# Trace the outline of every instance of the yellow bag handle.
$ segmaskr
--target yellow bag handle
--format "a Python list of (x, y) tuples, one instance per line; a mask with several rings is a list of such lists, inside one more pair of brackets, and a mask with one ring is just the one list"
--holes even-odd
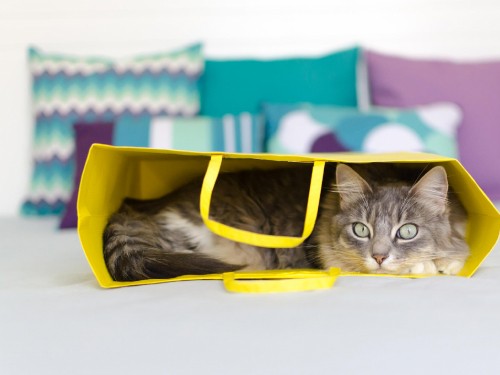
[(317, 290), (324, 289), (328, 289), (332, 287), (341, 271), (339, 268), (331, 268), (327, 271), (303, 270), (286, 270), (255, 272), (231, 272), (223, 274), (223, 279), (224, 285), (227, 291), (241, 293), (270, 293)]
[(200, 210), (201, 216), (205, 224), (213, 233), (231, 240), (255, 246), (271, 248), (292, 248), (298, 246), (311, 234), (315, 224), (321, 192), (325, 161), (315, 161), (312, 172), (311, 181), (302, 236), (298, 237), (284, 236), (278, 236), (255, 233), (231, 227), (221, 223), (214, 221), (209, 218), (210, 203), (213, 190), (219, 173), (223, 158), (223, 155), (213, 155), (209, 163), (206, 174), (204, 178), (200, 198)]

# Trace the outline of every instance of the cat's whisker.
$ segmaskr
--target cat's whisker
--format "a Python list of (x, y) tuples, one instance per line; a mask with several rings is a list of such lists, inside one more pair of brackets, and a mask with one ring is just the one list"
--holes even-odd
[(324, 188), (329, 192), (333, 193), (350, 194), (361, 194), (362, 192), (358, 189), (339, 188), (335, 188), (329, 187), (331, 188)]
[(432, 189), (422, 189), (421, 191), (425, 192), (429, 197), (435, 198), (438, 200), (444, 201), (443, 202), (443, 204), (448, 204), (449, 202), (449, 200), (447, 194), (444, 194), (440, 191), (439, 191)]

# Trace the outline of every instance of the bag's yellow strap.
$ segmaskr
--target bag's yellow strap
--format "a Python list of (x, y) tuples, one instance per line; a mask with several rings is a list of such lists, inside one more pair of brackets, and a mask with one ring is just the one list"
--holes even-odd
[(311, 234), (315, 224), (321, 192), (324, 169), (325, 165), (325, 161), (315, 161), (312, 172), (310, 187), (302, 236), (298, 237), (284, 236), (276, 236), (272, 235), (255, 233), (231, 227), (221, 223), (214, 221), (209, 218), (210, 205), (212, 193), (219, 173), (223, 158), (222, 155), (213, 155), (209, 163), (202, 187), (200, 198), (200, 210), (201, 216), (205, 224), (213, 233), (231, 240), (255, 246), (271, 248), (291, 248), (299, 245)]
[(227, 291), (241, 293), (270, 293), (317, 290), (331, 288), (334, 284), (340, 272), (340, 268), (332, 268), (327, 271), (297, 270), (286, 270), (258, 272), (231, 272), (223, 274), (223, 279), (224, 285)]

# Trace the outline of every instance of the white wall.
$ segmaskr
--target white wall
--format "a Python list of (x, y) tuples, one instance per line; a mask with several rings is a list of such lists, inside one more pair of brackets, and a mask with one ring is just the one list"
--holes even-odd
[(170, 49), (194, 41), (204, 41), (207, 57), (267, 57), (318, 54), (357, 43), (381, 51), (418, 56), (431, 56), (457, 59), (499, 58), (500, 51), (500, 2), (495, 0), (271, 0), (92, 0), (81, 1), (60, 0), (0, 0), (0, 215), (17, 214), (23, 195), (27, 189), (30, 175), (30, 152), (33, 124), (30, 113), (29, 78), (26, 60), (27, 45), (36, 45), (47, 51), (115, 56)]

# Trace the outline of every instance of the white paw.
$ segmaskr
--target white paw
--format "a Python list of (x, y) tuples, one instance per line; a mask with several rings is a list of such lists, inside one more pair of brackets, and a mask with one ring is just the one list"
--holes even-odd
[(438, 272), (448, 275), (455, 275), (460, 272), (464, 265), (464, 261), (456, 260), (442, 259), (438, 259), (434, 261), (436, 265)]
[(414, 265), (409, 269), (409, 273), (412, 274), (437, 274), (438, 271), (434, 262), (432, 261), (423, 261), (425, 262), (418, 263)]

